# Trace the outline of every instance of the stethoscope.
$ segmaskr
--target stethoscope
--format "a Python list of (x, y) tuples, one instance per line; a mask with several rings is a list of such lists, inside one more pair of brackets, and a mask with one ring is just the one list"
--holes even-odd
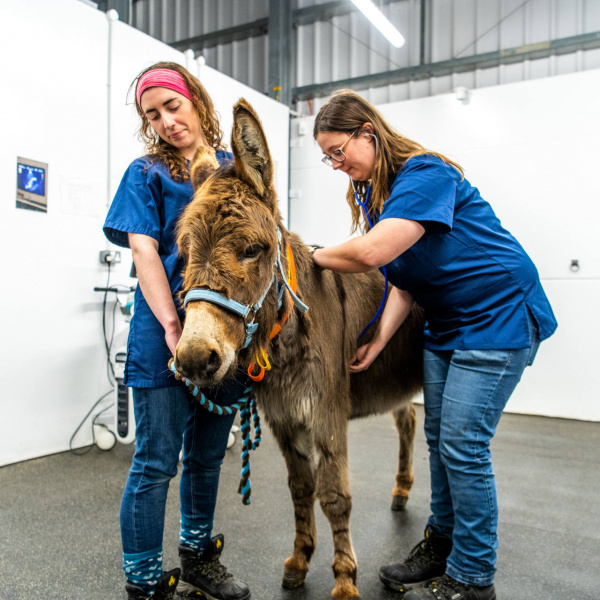
[[(364, 335), (377, 319), (383, 310), (388, 296), (388, 278), (385, 266), (384, 265), (381, 269), (385, 279), (385, 286), (384, 295), (379, 308), (376, 314), (370, 322), (359, 335), (357, 339), (359, 340)], [(358, 205), (362, 207), (364, 213), (371, 230), (373, 225), (367, 209), (371, 192), (371, 184), (370, 182), (366, 192), (365, 202), (361, 202), (359, 195), (354, 184), (354, 180), (350, 177), (351, 184), (353, 189), (355, 198)], [(375, 139), (376, 151), (377, 154), (378, 141), (377, 137), (373, 134), (367, 134)]]

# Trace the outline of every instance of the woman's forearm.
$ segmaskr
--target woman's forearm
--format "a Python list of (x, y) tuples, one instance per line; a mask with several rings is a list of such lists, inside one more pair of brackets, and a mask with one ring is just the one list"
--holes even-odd
[(313, 259), (320, 267), (330, 269), (336, 271), (354, 273), (365, 272), (377, 268), (367, 263), (364, 253), (365, 245), (363, 241), (363, 237), (355, 237), (339, 245), (323, 248), (319, 248), (313, 252)]
[(378, 268), (389, 263), (409, 248), (421, 238), (425, 231), (424, 227), (418, 222), (399, 218), (390, 218), (377, 223), (366, 235), (356, 237), (337, 245), (315, 250), (313, 256), (314, 262), (323, 268), (344, 272), (364, 272)]
[(129, 241), (140, 286), (145, 299), (154, 315), (161, 324), (167, 333), (180, 330), (181, 326), (168, 281), (162, 262), (158, 253), (158, 243), (153, 238), (140, 234), (133, 234), (129, 233)]
[(410, 313), (414, 300), (410, 294), (391, 285), (389, 296), (373, 341), (382, 346), (385, 346)]

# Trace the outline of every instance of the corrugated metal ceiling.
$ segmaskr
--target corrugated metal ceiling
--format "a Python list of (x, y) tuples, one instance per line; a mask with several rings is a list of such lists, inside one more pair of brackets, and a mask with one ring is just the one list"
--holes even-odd
[[(580, 36), (600, 32), (600, 0), (374, 0), (408, 40), (403, 48), (395, 49), (347, 2), (299, 0), (292, 4), (295, 26), (289, 33), (295, 40), (291, 68), (294, 90), (311, 95), (316, 84), (364, 77), (363, 95), (376, 104), (443, 93), (460, 86), (478, 88), (600, 67), (600, 36)], [(213, 67), (258, 90), (268, 93), (268, 31), (269, 0), (138, 0), (133, 3), (132, 25), (170, 44), (185, 40)], [(299, 101), (295, 108), (306, 114), (314, 112), (326, 99), (316, 97), (313, 102)], [(484, 55), (497, 57), (485, 63), (457, 66), (457, 59)], [(207, 35), (217, 31), (226, 33), (232, 41), (218, 44), (218, 38), (207, 39)], [(429, 74), (428, 65), (438, 66), (444, 61), (451, 61), (449, 70), (435, 69)], [(421, 11), (425, 8), (425, 38), (421, 44)], [(548, 43), (573, 38), (570, 44), (550, 47)], [(315, 15), (313, 9), (317, 4), (327, 15)], [(199, 36), (204, 38), (201, 44), (190, 43)], [(368, 77), (378, 73), (387, 74), (376, 79)], [(317, 96), (327, 92), (318, 88)]]

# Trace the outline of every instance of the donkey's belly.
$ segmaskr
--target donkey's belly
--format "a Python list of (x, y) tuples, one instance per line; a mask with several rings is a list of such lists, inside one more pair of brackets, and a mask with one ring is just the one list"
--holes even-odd
[(301, 427), (310, 428), (315, 412), (315, 402), (319, 401), (306, 389), (298, 389), (294, 390), (270, 384), (262, 384), (260, 388), (256, 393), (256, 398), (261, 414), (271, 426), (291, 428)]

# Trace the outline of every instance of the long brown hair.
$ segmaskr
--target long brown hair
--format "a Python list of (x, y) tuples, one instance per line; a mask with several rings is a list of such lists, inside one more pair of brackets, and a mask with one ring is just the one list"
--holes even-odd
[[(168, 69), (181, 73), (198, 114), (204, 136), (209, 146), (216, 150), (225, 150), (222, 140), (223, 134), (220, 128), (219, 119), (209, 94), (197, 78), (191, 75), (187, 69), (177, 63), (169, 62), (158, 62), (142, 71), (134, 80), (129, 88), (137, 88), (137, 83), (146, 72), (157, 69)], [(162, 139), (153, 129), (147, 117), (136, 101), (136, 108), (141, 118), (141, 122), (138, 132), (140, 140), (144, 143), (146, 153), (152, 156), (152, 161), (161, 161), (168, 167), (171, 176), (174, 180), (183, 182), (189, 180), (189, 174), (186, 164), (186, 160), (175, 147)]]
[[(351, 134), (369, 122), (373, 127), (373, 132), (377, 138), (376, 145), (377, 149), (374, 166), (371, 176), (372, 186), (368, 209), (370, 215), (381, 211), (388, 197), (393, 180), (408, 159), (415, 156), (427, 154), (436, 156), (453, 166), (464, 176), (463, 170), (457, 163), (438, 153), (427, 150), (420, 144), (403, 136), (394, 130), (374, 107), (352, 90), (338, 90), (328, 102), (319, 110), (314, 123), (313, 133), (315, 140), (319, 132), (337, 132)], [(361, 210), (355, 201), (353, 186), (351, 181), (345, 198), (351, 208), (353, 224), (352, 232), (361, 229), (364, 233), (368, 228), (362, 217)], [(364, 194), (367, 187), (367, 182), (354, 182), (358, 192)]]

